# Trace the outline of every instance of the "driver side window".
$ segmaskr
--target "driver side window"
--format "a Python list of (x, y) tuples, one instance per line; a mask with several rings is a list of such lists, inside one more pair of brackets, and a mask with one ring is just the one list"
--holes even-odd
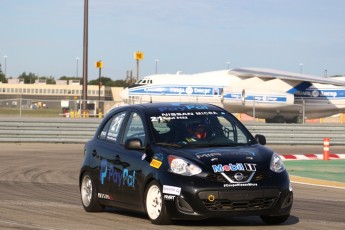
[(126, 140), (134, 138), (137, 138), (141, 140), (142, 145), (144, 145), (145, 141), (145, 132), (143, 123), (141, 117), (136, 113), (134, 111), (131, 115), (127, 124), (126, 130), (125, 130), (123, 143), (127, 141)]
[(236, 143), (241, 143), (245, 144), (248, 141), (245, 134), (242, 131), (236, 124), (232, 124), (230, 121), (223, 119), (219, 119), (218, 117), (219, 121), (219, 122), (222, 126), (223, 133), (231, 142)]

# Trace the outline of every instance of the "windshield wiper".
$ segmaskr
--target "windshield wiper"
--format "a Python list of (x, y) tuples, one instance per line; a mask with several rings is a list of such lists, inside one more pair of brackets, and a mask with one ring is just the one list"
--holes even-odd
[(182, 146), (175, 143), (160, 142), (157, 142), (156, 145), (165, 146), (176, 147), (180, 147)]
[(207, 145), (210, 147), (232, 147), (239, 146), (239, 144), (235, 143), (211, 143)]

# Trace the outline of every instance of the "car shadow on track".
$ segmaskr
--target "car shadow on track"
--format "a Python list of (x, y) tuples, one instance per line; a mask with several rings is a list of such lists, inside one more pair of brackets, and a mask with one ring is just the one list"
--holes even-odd
[[(174, 220), (172, 224), (179, 226), (267, 226), (259, 217), (255, 216), (233, 216), (235, 217), (212, 218), (201, 220)], [(106, 207), (106, 212), (124, 216), (136, 218), (149, 221), (149, 220), (146, 214), (141, 212), (137, 212), (114, 208), (110, 208)], [(295, 216), (291, 215), (287, 221), (278, 226), (288, 226), (297, 224), (299, 222), (299, 218)]]
[[(243, 217), (236, 216), (234, 217), (212, 218), (207, 219), (203, 220), (193, 221), (187, 221), (183, 220), (175, 221), (174, 222), (175, 225), (184, 226), (266, 226), (266, 225), (260, 218), (255, 216)], [(287, 226), (296, 224), (299, 222), (299, 218), (291, 215), (287, 221), (279, 225), (280, 226)]]

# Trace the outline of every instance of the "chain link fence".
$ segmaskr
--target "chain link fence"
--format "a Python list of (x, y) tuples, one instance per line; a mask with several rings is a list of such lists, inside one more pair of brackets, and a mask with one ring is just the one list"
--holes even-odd
[[(0, 117), (25, 118), (36, 117), (63, 118), (61, 117), (70, 118), (103, 118), (106, 113), (112, 108), (125, 104), (120, 101), (111, 101), (87, 100), (87, 111), (82, 110), (82, 100), (72, 100), (68, 99), (64, 100), (45, 100), (39, 99), (17, 98), (15, 99), (0, 99)], [(335, 105), (322, 103), (315, 103), (311, 104), (307, 104), (295, 105), (300, 107), (301, 123), (327, 123), (345, 124), (345, 115), (341, 113), (323, 118), (313, 119), (307, 119), (304, 115), (305, 110), (310, 108), (312, 106), (317, 106), (322, 110), (327, 112), (327, 108), (331, 108), (336, 109), (345, 108), (345, 104), (339, 104)], [(244, 122), (249, 122), (264, 123), (266, 119), (260, 119), (256, 117), (256, 109), (254, 104), (252, 111), (251, 116), (242, 113), (235, 114), (240, 121)]]
[(82, 100), (48, 100), (19, 98), (17, 99), (6, 99), (0, 100), (0, 117), (10, 117), (14, 118), (31, 117), (46, 117), (52, 118), (56, 117), (77, 118), (86, 118), (90, 117), (103, 118), (104, 116), (111, 108), (121, 104), (121, 102), (109, 101), (87, 100), (87, 111), (82, 110)]

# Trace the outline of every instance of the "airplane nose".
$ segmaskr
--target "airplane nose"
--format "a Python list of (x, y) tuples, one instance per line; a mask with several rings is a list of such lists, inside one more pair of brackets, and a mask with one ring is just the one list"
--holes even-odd
[(119, 96), (122, 98), (120, 99), (127, 100), (129, 97), (129, 92), (128, 87), (126, 88), (122, 91), (119, 93)]

